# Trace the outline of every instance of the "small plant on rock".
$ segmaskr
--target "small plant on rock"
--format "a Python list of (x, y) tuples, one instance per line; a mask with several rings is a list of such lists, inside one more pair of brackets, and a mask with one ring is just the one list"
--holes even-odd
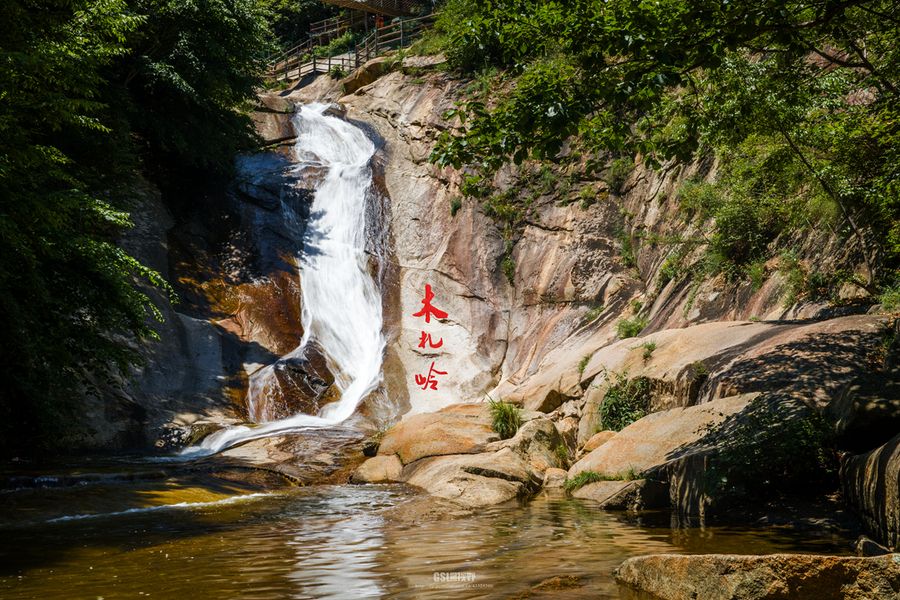
[(642, 357), (645, 362), (649, 360), (657, 347), (657, 344), (653, 341), (648, 341), (641, 345), (643, 349)]
[(591, 355), (585, 355), (580, 361), (578, 365), (578, 370), (580, 375), (583, 375), (586, 368), (591, 359)]
[(514, 404), (499, 400), (489, 399), (489, 408), (491, 417), (492, 429), (503, 439), (508, 439), (514, 436), (521, 425), (522, 421), (520, 408)]

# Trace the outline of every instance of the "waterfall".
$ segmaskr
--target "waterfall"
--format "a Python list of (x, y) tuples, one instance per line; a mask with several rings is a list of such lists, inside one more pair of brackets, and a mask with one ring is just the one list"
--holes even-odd
[[(381, 383), (383, 354), (386, 342), (382, 332), (382, 302), (379, 289), (369, 273), (365, 248), (366, 203), (372, 179), (370, 161), (375, 151), (374, 143), (356, 126), (326, 113), (328, 104), (304, 105), (295, 116), (294, 124), (298, 134), (295, 151), (299, 166), (322, 168), (325, 173), (315, 192), (304, 237), (300, 268), (303, 336), (299, 346), (281, 360), (302, 357), (309, 344), (316, 344), (325, 358), (340, 393), (340, 400), (324, 407), (317, 416), (301, 414), (252, 427), (242, 426), (229, 427), (206, 437), (199, 447), (185, 450), (186, 454), (207, 454), (217, 452), (241, 442), (304, 428), (334, 426), (351, 417), (362, 400)], [(256, 371), (250, 378), (248, 402), (251, 416), (267, 379), (273, 377), (274, 364)]]

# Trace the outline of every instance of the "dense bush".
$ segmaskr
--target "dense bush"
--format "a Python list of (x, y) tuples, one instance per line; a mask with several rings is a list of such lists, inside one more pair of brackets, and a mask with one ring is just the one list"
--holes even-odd
[(630, 319), (621, 319), (616, 325), (617, 333), (618, 337), (623, 339), (628, 338), (635, 337), (647, 326), (648, 322), (646, 318), (638, 315)]
[(615, 431), (619, 431), (635, 421), (647, 415), (650, 407), (650, 397), (649, 380), (641, 377), (629, 379), (626, 372), (621, 374), (616, 373), (610, 378), (609, 385), (600, 406), (600, 419), (602, 428)]

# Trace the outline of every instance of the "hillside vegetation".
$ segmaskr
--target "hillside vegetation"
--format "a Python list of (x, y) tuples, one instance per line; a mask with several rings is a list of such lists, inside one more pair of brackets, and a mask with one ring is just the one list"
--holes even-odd
[(512, 0), (466, 2), (448, 0), (427, 48), (441, 48), (453, 68), (474, 78), (473, 93), (452, 112), (461, 121), (461, 130), (444, 134), (432, 156), (434, 162), (468, 170), (464, 191), (469, 197), (484, 198), (487, 211), (514, 222), (515, 202), (494, 190), (493, 177), (503, 165), (533, 160), (575, 164), (604, 178), (614, 191), (635, 161), (654, 168), (713, 156), (719, 165), (716, 181), (688, 181), (679, 193), (686, 220), (710, 223), (709, 234), (702, 240), (667, 240), (675, 245), (701, 244), (706, 248), (699, 275), (724, 273), (728, 278), (758, 280), (765, 261), (777, 257), (785, 270), (797, 265), (793, 245), (806, 232), (826, 229), (847, 240), (847, 256), (827, 270), (800, 272), (793, 295), (828, 299), (847, 281), (891, 308), (898, 303), (900, 252), (900, 132), (898, 109), (900, 23), (890, 1), (748, 2), (665, 0), (659, 2), (603, 1), (547, 2)]

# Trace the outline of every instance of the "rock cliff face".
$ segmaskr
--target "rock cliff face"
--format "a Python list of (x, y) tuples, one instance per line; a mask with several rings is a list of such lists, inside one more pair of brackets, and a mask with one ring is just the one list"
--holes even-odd
[[(426, 161), (438, 135), (456, 125), (441, 116), (463, 95), (462, 83), (430, 67), (436, 59), (411, 58), (369, 83), (344, 96), (339, 83), (324, 82), (287, 98), (334, 100), (347, 108), (347, 117), (370, 124), (384, 141), (384, 184), (390, 199), (390, 221), (399, 300), (387, 322), (399, 360), (395, 366), (413, 412), (428, 412), (452, 403), (499, 397), (549, 412), (571, 399), (582, 399), (604, 370), (639, 372), (656, 382), (655, 409), (689, 405), (750, 389), (734, 384), (734, 378), (749, 373), (754, 355), (794, 355), (792, 342), (808, 361), (780, 376), (790, 381), (807, 364), (827, 362), (825, 355), (841, 354), (825, 377), (805, 375), (824, 386), (813, 393), (829, 398), (857, 374), (847, 364), (858, 364), (888, 320), (860, 316), (827, 324), (810, 324), (854, 310), (813, 303), (784, 307), (784, 280), (774, 267), (758, 286), (715, 278), (696, 282), (676, 277), (667, 281), (660, 269), (673, 247), (646, 240), (699, 233), (680, 217), (676, 189), (687, 177), (714, 176), (714, 164), (673, 165), (656, 172), (637, 167), (617, 192), (585, 208), (570, 202), (558, 188), (537, 197), (511, 252), (515, 270), (509, 282), (500, 265), (507, 250), (501, 230), (476, 201), (464, 201), (453, 215), (450, 201), (460, 198), (461, 173), (436, 167)], [(410, 316), (420, 308), (426, 282), (434, 287), (436, 304), (450, 314), (446, 320), (427, 326)], [(616, 341), (616, 323), (638, 311), (648, 321), (639, 340)], [(809, 255), (822, 264), (839, 256), (839, 241), (815, 239), (808, 241)], [(431, 360), (447, 373), (437, 391), (416, 386), (413, 375), (427, 370)], [(439, 350), (417, 348), (422, 329), (445, 341)], [(621, 255), (622, 238), (633, 237), (635, 268), (627, 267)], [(702, 363), (710, 374), (703, 382), (689, 380), (689, 366)], [(634, 348), (651, 339), (658, 347), (646, 361)], [(779, 381), (754, 377), (758, 386), (779, 386)], [(601, 188), (606, 184), (585, 178), (583, 183)], [(412, 69), (420, 76), (404, 75)]]

